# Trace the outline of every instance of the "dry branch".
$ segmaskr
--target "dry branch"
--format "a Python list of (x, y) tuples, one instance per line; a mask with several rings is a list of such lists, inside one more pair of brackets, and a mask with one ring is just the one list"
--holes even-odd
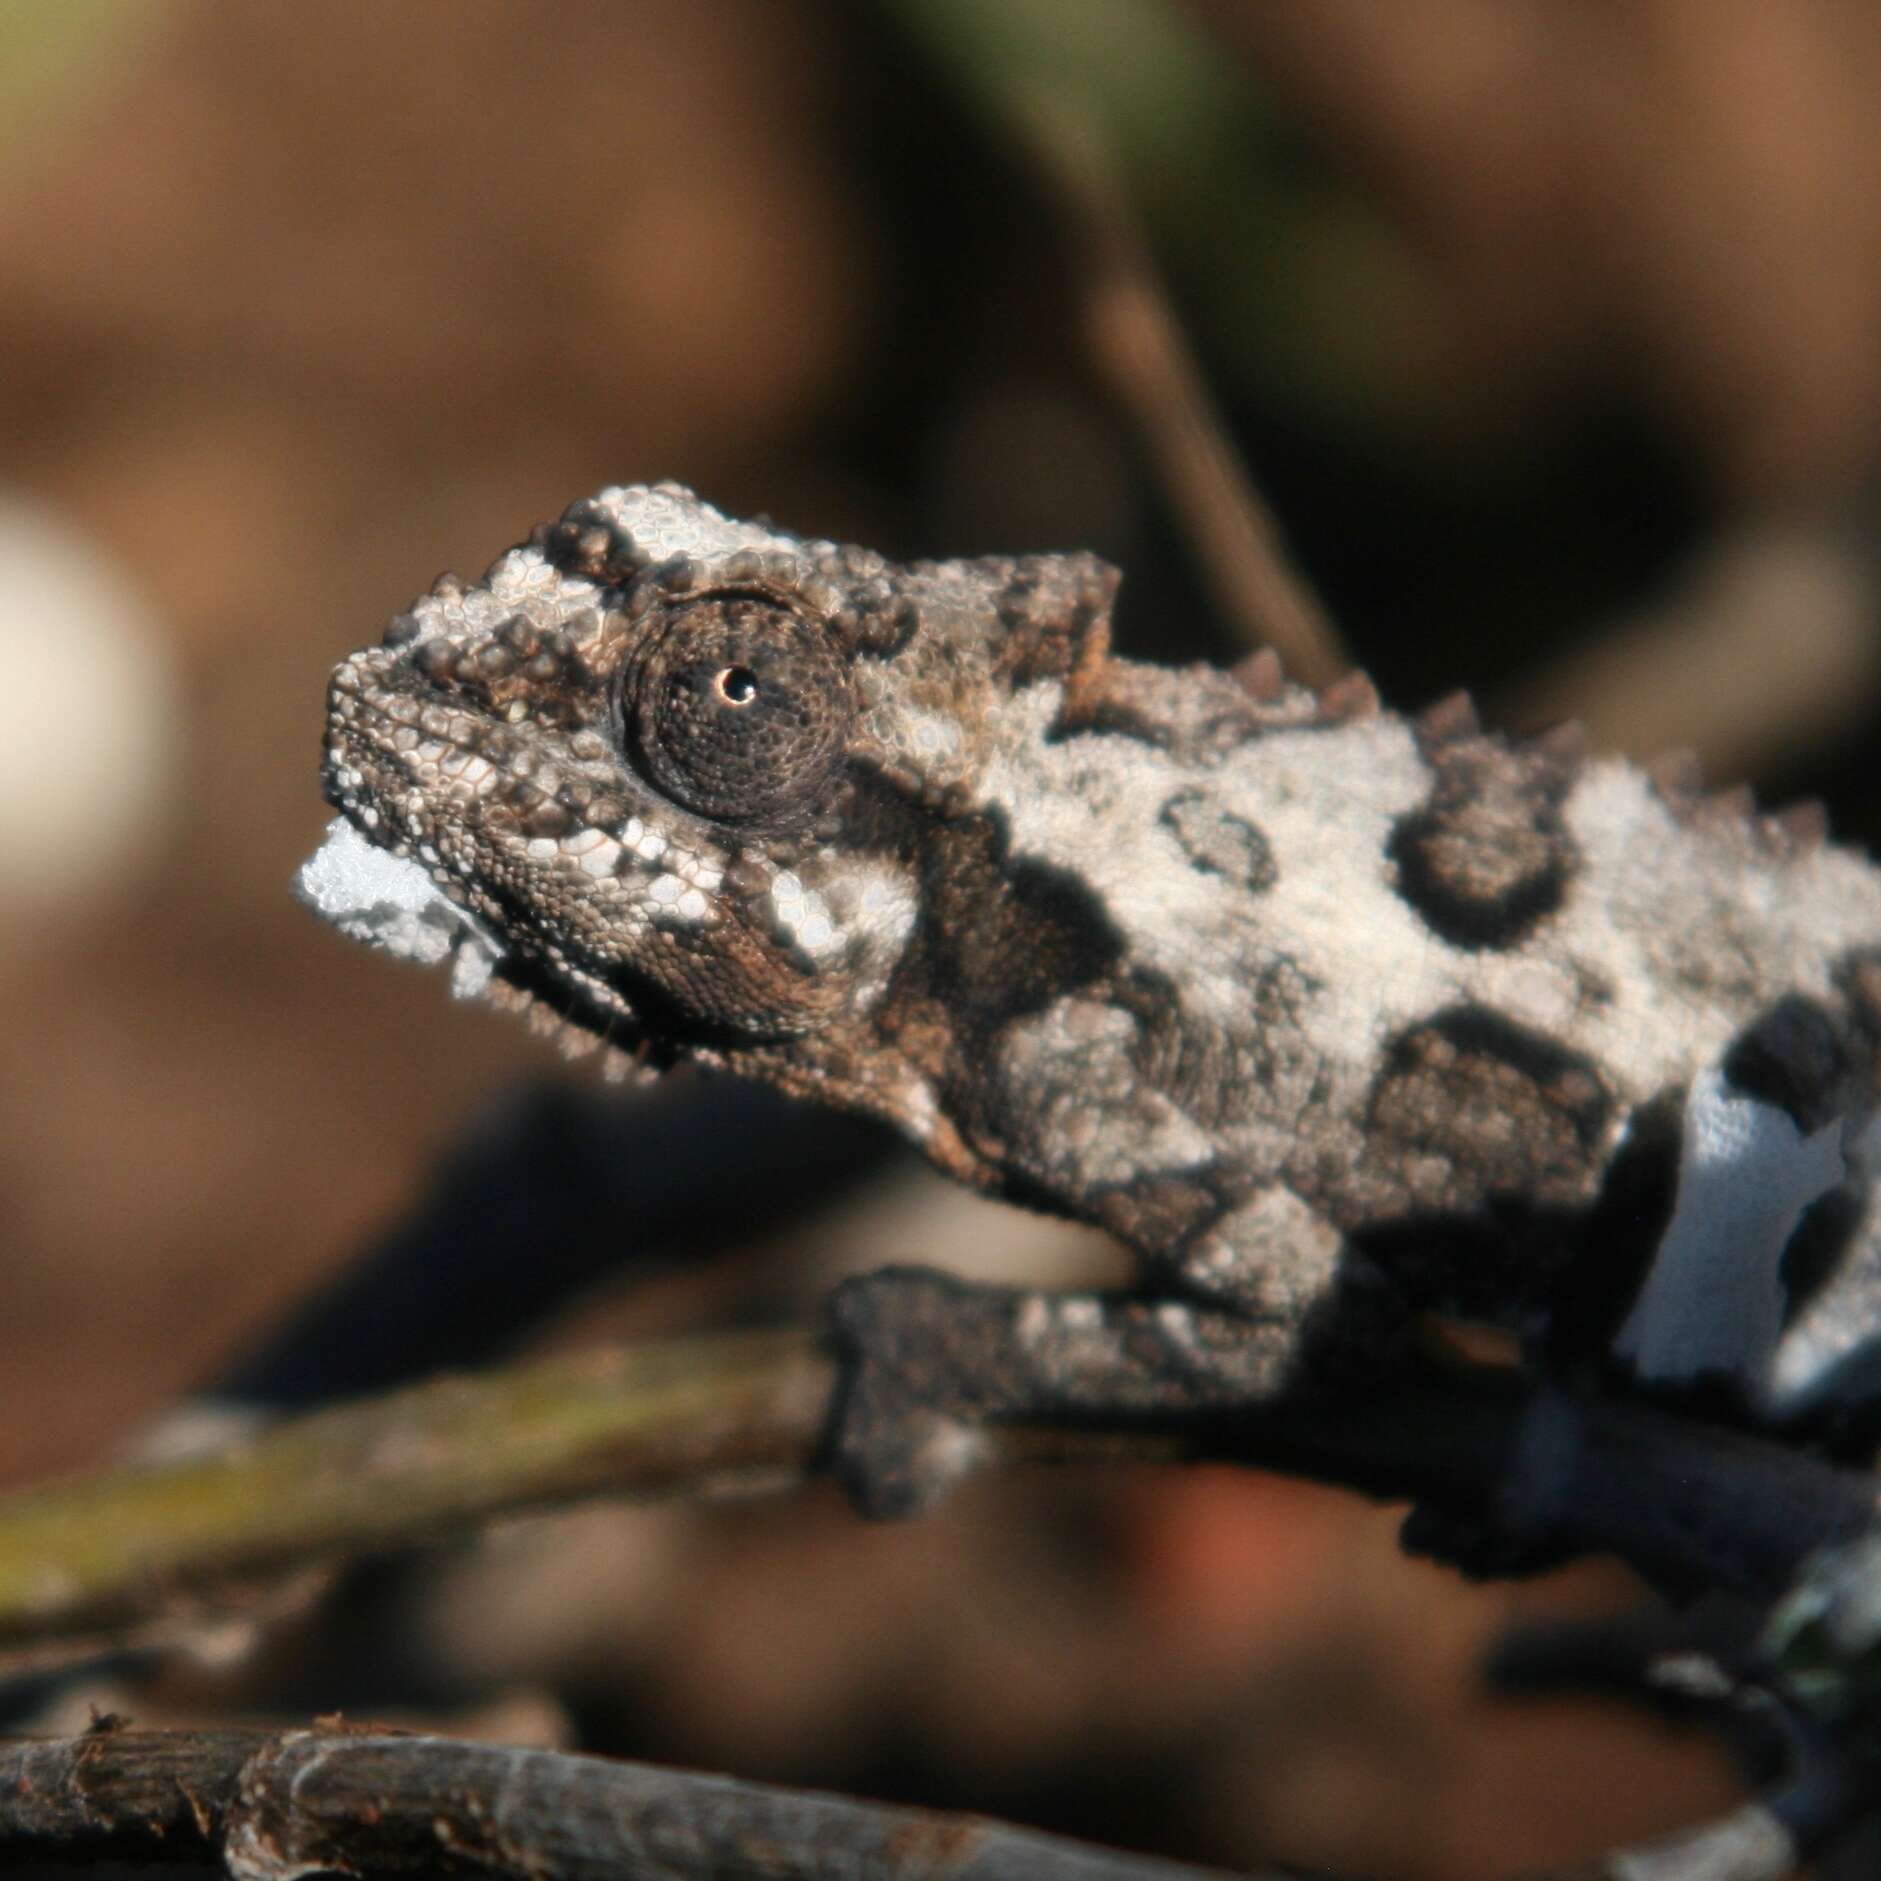
[(450, 1378), (311, 1414), (220, 1453), (173, 1464), (133, 1466), (58, 1481), (0, 1498), (0, 1649), (55, 1635), (113, 1631), (161, 1616), (214, 1584), (459, 1532), (493, 1516), (605, 1493), (646, 1493), (770, 1479), (800, 1481), (816, 1454), (834, 1371), (809, 1334), (765, 1333), (687, 1340), (536, 1361), (476, 1377)]
[[(305, 1418), (216, 1459), (103, 1473), (0, 1499), (0, 1641), (175, 1623), (190, 1594), (212, 1609), (228, 1580), (466, 1528), (497, 1514), (586, 1496), (801, 1481), (819, 1469), (837, 1371), (813, 1334), (787, 1331), (666, 1342), (447, 1381)], [(436, 1871), (443, 1854), (478, 1872), (809, 1875), (837, 1863), (854, 1874), (1129, 1876), (1196, 1873), (1092, 1851), (1012, 1829), (590, 1759), (378, 1734), (108, 1734), (0, 1751), (0, 1859), (225, 1856), (238, 1876), (274, 1877), (341, 1860), (369, 1872)], [(1610, 1549), (1642, 1568), (1770, 1601), (1823, 1545), (1874, 1532), (1876, 1482), (1764, 1439), (1619, 1400), (1573, 1398), (1505, 1371), (1444, 1371), (1354, 1407), (1331, 1402), (1069, 1430), (1018, 1426), (993, 1433), (998, 1458), (1205, 1457), (1258, 1464), (1424, 1504), (1502, 1544)], [(1697, 1833), (1608, 1858), (1588, 1874), (1761, 1881), (1787, 1871), (1789, 1849), (1760, 1805)], [(1821, 1818), (1833, 1829), (1860, 1797), (1844, 1773)], [(1109, 1359), (1121, 1381), (1134, 1361), (1126, 1339)]]
[[(802, 1330), (675, 1340), (526, 1364), (476, 1377), (454, 1378), (313, 1414), (211, 1458), (76, 1477), (0, 1497), (0, 1649), (61, 1637), (122, 1640), (200, 1609), (228, 1614), (227, 1583), (468, 1530), (494, 1517), (600, 1495), (644, 1495), (798, 1484), (819, 1468), (837, 1372), (815, 1334)], [(1614, 1552), (1643, 1571), (1769, 1599), (1782, 1592), (1815, 1549), (1865, 1533), (1881, 1497), (1870, 1475), (1834, 1467), (1779, 1443), (1620, 1400), (1572, 1397), (1505, 1372), (1436, 1372), (1364, 1403), (1323, 1401), (1149, 1421), (1128, 1415), (1064, 1428), (1016, 1426), (991, 1433), (998, 1461), (1207, 1458), (1266, 1467), (1426, 1506), (1516, 1545)], [(1113, 1353), (1093, 1355), (1124, 1381), (1137, 1358), (1123, 1333)]]
[(74, 1739), (0, 1743), (0, 1863), (88, 1865), (103, 1860), (197, 1866), (219, 1858), (239, 1881), (280, 1881), (317, 1871), (391, 1875), (454, 1872), (558, 1881), (629, 1877), (946, 1877), (967, 1881), (1204, 1881), (1218, 1871), (1106, 1851), (999, 1823), (590, 1756), (342, 1728), (281, 1733), (100, 1731)]

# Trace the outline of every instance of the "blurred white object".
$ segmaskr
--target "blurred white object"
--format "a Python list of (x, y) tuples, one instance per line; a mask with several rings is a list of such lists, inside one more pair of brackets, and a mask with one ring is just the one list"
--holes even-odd
[(155, 616), (101, 548), (49, 509), (0, 492), (0, 665), (7, 682), (0, 690), (0, 910), (41, 912), (101, 889), (158, 832), (173, 797), (176, 747), (175, 689), (164, 632)]

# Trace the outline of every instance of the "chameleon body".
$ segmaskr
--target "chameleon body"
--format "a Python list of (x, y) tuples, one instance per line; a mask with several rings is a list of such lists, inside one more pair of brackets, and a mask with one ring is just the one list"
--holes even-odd
[[(850, 1472), (873, 1507), (912, 1507), (960, 1465), (974, 1418), (1078, 1408), (1079, 1341), (1135, 1314), (1146, 1408), (1280, 1390), (1361, 1370), (1411, 1314), (1432, 1309), (1559, 1341), (1571, 1325), (1662, 1380), (1725, 1371), (1759, 1404), (1812, 1385), (1858, 1330), (1877, 1232), (1868, 1184), (1881, 1003), (1881, 874), (1802, 816), (1774, 819), (1554, 736), (1523, 744), (1485, 735), (1460, 700), (1410, 719), (1384, 711), (1361, 679), (1317, 695), (1287, 683), (1270, 655), (1231, 671), (1135, 664), (1108, 649), (1115, 571), (1083, 554), (910, 564), (724, 517), (680, 487), (606, 489), (464, 584), (448, 576), (331, 679), (324, 787), (351, 831), (305, 886), (322, 911), (369, 939), (454, 962), (459, 986), (525, 1005), (641, 1067), (691, 1060), (889, 1121), (962, 1182), (1104, 1225), (1141, 1257), (1142, 1291), (1130, 1302), (981, 1292), (893, 1273), (843, 1308), (858, 1353)], [(954, 1316), (952, 1376), (926, 1375), (908, 1327)], [(1802, 1270), (1843, 1276), (1797, 1319)]]

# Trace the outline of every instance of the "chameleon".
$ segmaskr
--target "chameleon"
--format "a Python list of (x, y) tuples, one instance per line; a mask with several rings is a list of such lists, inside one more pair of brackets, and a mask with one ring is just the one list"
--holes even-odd
[(613, 487), (577, 502), (469, 583), (448, 575), (331, 674), (322, 784), (338, 814), (299, 891), (349, 934), (450, 970), (456, 991), (511, 1007), (640, 1076), (686, 1062), (887, 1121), (947, 1174), (988, 1194), (1099, 1224), (1137, 1257), (1137, 1285), (1116, 1295), (983, 1287), (898, 1267), (845, 1284), (832, 1307), (849, 1377), (834, 1458), (861, 1507), (888, 1515), (924, 1508), (970, 1465), (989, 1422), (1125, 1408), (1151, 1415), (1366, 1387), (1429, 1315), (1502, 1327), (1539, 1355), (1576, 1350), (1656, 1389), (1727, 1383), (1750, 1416), (1780, 1420), (1855, 1362), (1880, 1316), (1881, 871), (1828, 839), (1817, 809), (1763, 815), (1741, 794), (1706, 795), (1684, 766), (1593, 755), (1570, 728), (1519, 741), (1487, 733), (1462, 695), (1405, 717), (1358, 675), (1316, 691), (1290, 682), (1271, 650), (1229, 669), (1139, 663), (1110, 649), (1117, 571), (1087, 552), (908, 563), (722, 514), (675, 483)]

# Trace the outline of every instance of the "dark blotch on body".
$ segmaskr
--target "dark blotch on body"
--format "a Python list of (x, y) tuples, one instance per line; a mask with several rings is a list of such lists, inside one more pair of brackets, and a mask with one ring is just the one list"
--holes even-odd
[(1721, 1062), (1722, 1077), (1735, 1093), (1783, 1110), (1804, 1134), (1811, 1134), (1846, 1112), (1851, 1062), (1843, 1032), (1820, 1004), (1798, 993), (1784, 996), (1739, 1035)]
[(1541, 1204), (1585, 1202), (1601, 1155), (1613, 1103), (1591, 1060), (1482, 1006), (1463, 1004), (1406, 1030), (1389, 1048), (1369, 1106), (1367, 1164), (1373, 1175), (1400, 1181), (1411, 1204), (1447, 1211), (1467, 1210), (1498, 1194), (1519, 1195)]
[(923, 848), (921, 870), (923, 952), (930, 991), (971, 1026), (990, 1027), (1038, 1010), (1099, 977), (1121, 956), (1122, 944), (1100, 903), (1072, 874), (1031, 859), (1011, 860), (1003, 819), (989, 812), (934, 827)]
[(1562, 805), (1574, 780), (1575, 767), (1543, 749), (1515, 750), (1485, 739), (1427, 751), (1434, 774), (1427, 802), (1399, 822), (1387, 846), (1400, 894), (1432, 931), (1452, 945), (1475, 950), (1515, 947), (1561, 905), (1579, 858), (1563, 822)]

